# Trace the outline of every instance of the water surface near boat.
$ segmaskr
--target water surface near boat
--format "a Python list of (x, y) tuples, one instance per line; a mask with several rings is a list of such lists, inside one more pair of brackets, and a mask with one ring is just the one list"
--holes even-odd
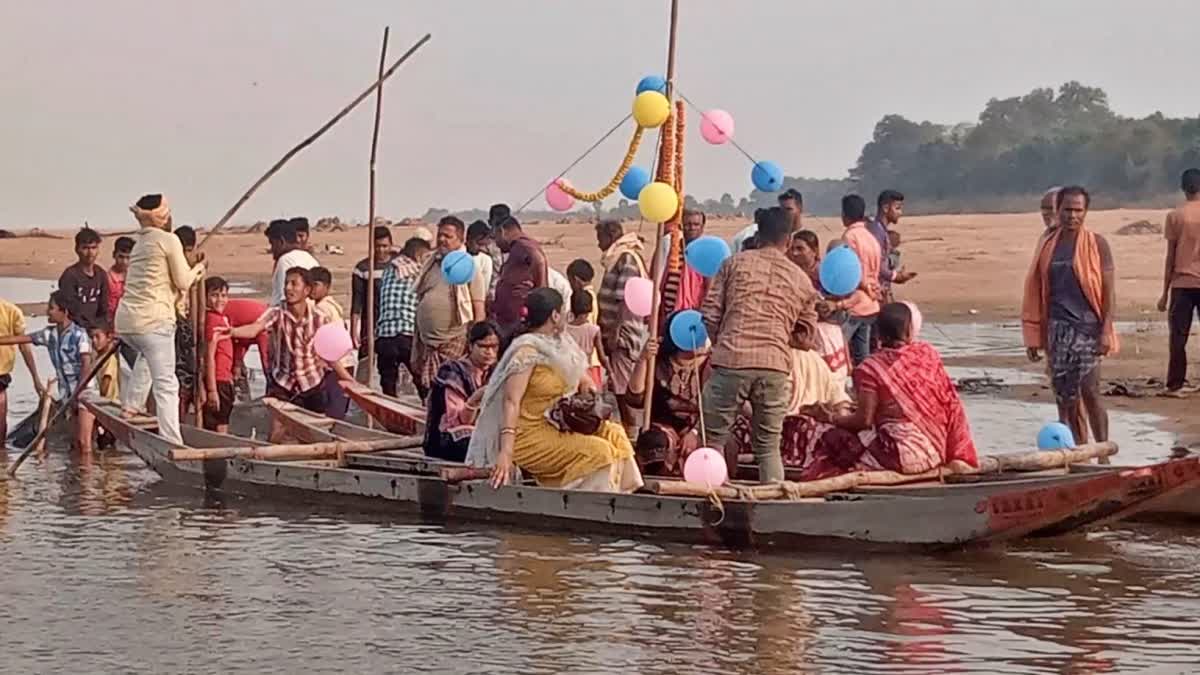
[[(128, 452), (100, 452), (86, 460), (56, 448), (23, 466), (20, 480), (0, 483), (1, 626), (8, 647), (0, 672), (42, 672), (67, 668), (92, 672), (549, 672), (1101, 672), (1190, 672), (1200, 667), (1200, 562), (1200, 528), (1121, 524), (1110, 529), (997, 549), (946, 554), (853, 554), (769, 555), (605, 537), (531, 533), (485, 527), (451, 528), (285, 502), (209, 501), (198, 493), (167, 486)], [(982, 449), (1000, 451), (1023, 448), (1051, 406), (969, 395), (964, 399)], [(1113, 415), (1122, 461), (1160, 459), (1171, 436), (1156, 430), (1154, 415)], [(13, 419), (33, 408), (28, 381), (18, 365)]]

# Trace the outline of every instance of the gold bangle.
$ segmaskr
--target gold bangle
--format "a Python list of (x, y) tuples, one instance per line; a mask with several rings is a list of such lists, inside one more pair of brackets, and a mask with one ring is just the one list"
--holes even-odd
[(512, 427), (505, 427), (500, 430), (500, 436), (507, 435), (516, 435), (516, 429)]

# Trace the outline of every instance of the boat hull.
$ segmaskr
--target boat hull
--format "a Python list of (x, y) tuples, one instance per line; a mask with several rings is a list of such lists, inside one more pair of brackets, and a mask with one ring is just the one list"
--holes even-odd
[[(1015, 539), (1065, 523), (1075, 523), (1095, 510), (1122, 500), (1123, 489), (1120, 471), (1036, 488), (1016, 487), (987, 496), (965, 492), (937, 497), (915, 497), (880, 494), (846, 494), (792, 501), (758, 501), (583, 492), (519, 485), (493, 489), (482, 481), (450, 483), (433, 474), (411, 473), (412, 458), (395, 458), (391, 471), (387, 455), (364, 455), (376, 461), (371, 468), (355, 467), (355, 455), (347, 455), (348, 467), (329, 461), (278, 462), (242, 459), (172, 462), (167, 453), (177, 447), (148, 428), (121, 421), (115, 405), (88, 401), (100, 424), (167, 481), (216, 492), (254, 497), (284, 497), (312, 503), (352, 504), (362, 508), (414, 513), (434, 522), (488, 521), (562, 532), (593, 531), (729, 545), (807, 549), (817, 545), (841, 545), (862, 548), (943, 548)], [(244, 440), (188, 428), (184, 441), (197, 448), (247, 444)]]

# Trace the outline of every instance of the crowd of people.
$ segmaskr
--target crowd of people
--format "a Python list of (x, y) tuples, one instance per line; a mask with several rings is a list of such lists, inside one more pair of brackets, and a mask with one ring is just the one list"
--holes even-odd
[[(905, 196), (892, 189), (879, 193), (873, 218), (863, 197), (848, 194), (842, 201), (843, 232), (823, 249), (817, 233), (804, 227), (803, 195), (789, 189), (733, 238), (733, 253), (709, 279), (682, 261), (682, 249), (705, 234), (706, 214), (688, 209), (661, 243), (653, 266), (642, 238), (612, 220), (595, 224), (600, 270), (581, 257), (559, 272), (505, 204), (492, 206), (487, 220), (467, 224), (451, 215), (396, 247), (389, 227), (376, 227), (373, 256), (352, 267), (349, 315), (332, 297), (334, 278), (310, 250), (307, 219), (273, 220), (265, 232), (275, 264), (268, 302), (229, 297), (229, 284), (216, 275), (206, 278), (205, 353), (194, 359), (187, 291), (207, 270), (190, 227), (174, 228), (166, 198), (148, 194), (130, 208), (141, 230), (114, 240), (112, 267), (98, 265), (101, 237), (88, 228), (75, 235), (77, 262), (66, 269), (48, 303), (49, 327), (27, 334), (20, 309), (0, 301), (0, 413), (18, 345), (40, 394), (43, 389), (29, 345), (47, 347), (63, 400), (85, 388), (85, 374), (115, 349), (88, 390), (121, 403), (124, 415), (143, 414), (151, 396), (161, 435), (181, 444), (180, 416), (203, 406), (205, 426), (224, 431), (228, 424), (248, 348), (257, 344), (270, 395), (340, 420), (349, 406), (339, 382), (352, 379), (372, 340), (381, 389), (396, 397), (406, 376), (427, 407), (426, 453), (436, 458), (492, 468), (497, 486), (522, 472), (543, 485), (613, 491), (637, 489), (644, 473), (679, 476), (688, 455), (701, 445), (723, 449), (735, 476), (739, 455), (753, 455), (759, 480), (817, 479), (856, 469), (884, 469), (909, 473), (978, 460), (963, 406), (936, 350), (917, 336), (912, 305), (896, 301), (895, 291), (917, 276), (900, 264), (900, 223)], [(1080, 186), (1049, 189), (1041, 202), (1044, 225), (1025, 282), (1022, 310), (1023, 338), (1031, 361), (1045, 360), (1060, 413), (1078, 442), (1107, 439), (1107, 417), (1099, 393), (1099, 363), (1120, 348), (1114, 325), (1115, 270), (1110, 245), (1085, 225), (1091, 196)], [(1181, 179), (1186, 202), (1167, 217), (1162, 309), (1170, 318), (1169, 391), (1184, 387), (1191, 315), (1200, 311), (1200, 170), (1188, 170)], [(836, 246), (848, 246), (862, 265), (861, 283), (849, 294), (833, 295), (821, 286), (821, 255)], [(358, 353), (328, 362), (317, 353), (313, 336), (328, 322), (347, 325)], [(650, 318), (634, 312), (624, 298), (630, 280), (651, 278), (659, 268), (660, 313)], [(699, 310), (709, 339), (703, 344), (676, 344), (668, 327), (685, 310)], [(442, 271), (443, 259), (461, 250), (475, 263), (468, 281), (454, 284)], [(75, 411), (77, 446), (90, 450), (95, 422), (83, 407)], [(593, 401), (587, 412), (599, 420), (585, 432), (566, 419), (579, 401)]]

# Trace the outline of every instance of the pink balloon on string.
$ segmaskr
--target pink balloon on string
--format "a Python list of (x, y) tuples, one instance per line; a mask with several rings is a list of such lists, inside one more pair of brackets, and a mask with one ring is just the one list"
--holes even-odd
[(323, 325), (316, 331), (313, 337), (313, 349), (321, 359), (330, 362), (338, 361), (353, 349), (351, 336), (342, 323), (336, 322)]
[(923, 316), (917, 305), (910, 301), (904, 301), (903, 304), (909, 308), (911, 315), (911, 323), (912, 331), (911, 338), (915, 340), (919, 335), (923, 326)]
[(564, 178), (559, 178), (548, 186), (545, 192), (546, 201), (549, 206), (556, 211), (563, 212), (570, 210), (574, 206), (575, 198), (563, 190), (561, 186), (564, 185), (570, 187), (570, 183)]
[(732, 116), (724, 110), (714, 109), (703, 113), (700, 129), (701, 135), (706, 142), (716, 145), (724, 144), (733, 137), (735, 128)]
[(712, 488), (718, 487), (724, 484), (728, 477), (728, 470), (723, 454), (712, 448), (699, 448), (691, 453), (686, 459), (683, 470), (684, 478), (687, 482), (700, 484)]
[(651, 315), (654, 290), (653, 282), (649, 279), (634, 276), (627, 281), (624, 290), (624, 301), (630, 312), (639, 317), (645, 317)]

